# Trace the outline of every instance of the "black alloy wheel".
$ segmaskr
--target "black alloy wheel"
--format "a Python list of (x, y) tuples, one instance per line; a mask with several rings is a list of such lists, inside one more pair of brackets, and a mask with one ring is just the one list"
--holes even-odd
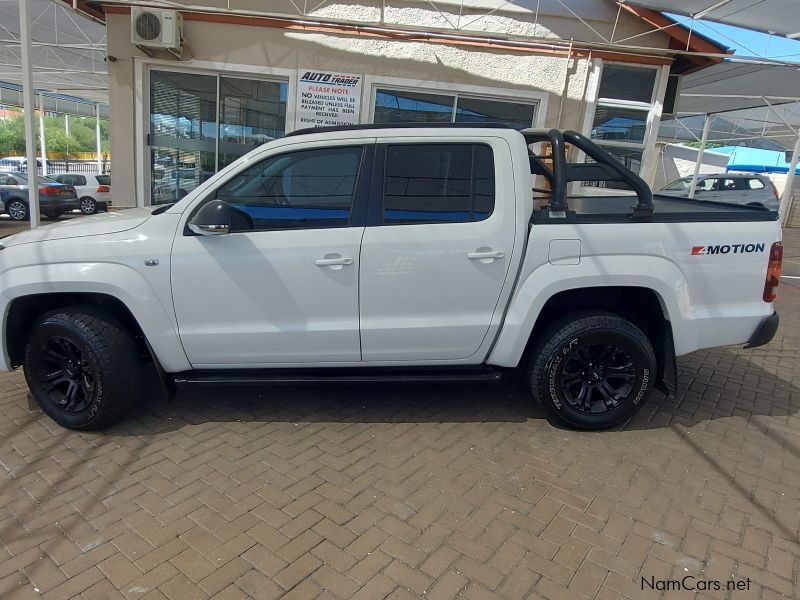
[(560, 376), (562, 392), (565, 398), (574, 409), (588, 415), (610, 412), (620, 407), (622, 402), (630, 393), (636, 378), (636, 368), (630, 355), (615, 344), (593, 344), (574, 350), (567, 358)]
[(73, 341), (65, 337), (53, 335), (42, 340), (32, 365), (34, 378), (40, 390), (47, 395), (49, 400), (66, 413), (79, 413), (86, 410), (92, 402), (99, 376), (97, 361)]
[(650, 340), (635, 324), (617, 315), (598, 312), (576, 312), (559, 319), (538, 335), (533, 348), (529, 376), (530, 386), (534, 396), (552, 416), (571, 426), (584, 429), (604, 429), (621, 423), (632, 416), (650, 396), (657, 380), (657, 362)]

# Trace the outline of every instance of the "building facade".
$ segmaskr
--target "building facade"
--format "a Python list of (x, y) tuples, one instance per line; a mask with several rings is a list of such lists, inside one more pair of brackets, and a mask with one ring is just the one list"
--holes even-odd
[[(402, 31), (397, 27), (373, 28), (368, 32), (352, 23), (386, 21), (368, 4), (333, 4), (320, 9), (314, 22), (228, 14), (183, 12), (185, 44), (181, 59), (149, 54), (131, 43), (131, 13), (128, 7), (105, 6), (108, 41), (111, 118), (110, 128), (115, 190), (136, 190), (132, 198), (115, 195), (115, 206), (149, 205), (175, 201), (253, 147), (302, 127), (341, 123), (438, 122), (502, 122), (517, 128), (537, 127), (573, 129), (593, 138), (620, 160), (652, 182), (659, 162), (655, 141), (670, 72), (703, 66), (676, 59), (672, 50), (686, 32), (679, 25), (658, 32), (638, 14), (620, 10), (610, 0), (580, 0), (580, 19), (561, 3), (541, 1), (535, 12), (499, 2), (497, 11), (476, 13), (475, 21), (488, 20), (486, 35), (442, 34), (442, 11), (432, 4), (407, 1), (403, 20), (416, 26)], [(616, 49), (525, 43), (525, 39), (562, 41), (587, 37), (587, 28), (604, 39), (637, 40), (649, 49), (641, 52), (625, 44)], [(500, 27), (515, 34), (499, 40), (488, 33)], [(469, 18), (453, 3), (453, 18)], [(687, 38), (687, 46), (703, 40)]]

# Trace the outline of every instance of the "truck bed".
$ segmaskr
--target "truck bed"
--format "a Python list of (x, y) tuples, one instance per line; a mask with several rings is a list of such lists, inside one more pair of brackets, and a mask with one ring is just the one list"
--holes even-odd
[[(654, 194), (653, 199), (654, 210), (652, 219), (648, 219), (649, 222), (750, 222), (773, 221), (778, 219), (778, 213), (764, 208), (747, 206), (718, 202), (691, 200), (664, 195)], [(589, 223), (612, 223), (627, 222), (631, 220), (632, 207), (636, 204), (637, 196), (579, 196), (568, 198), (569, 211), (575, 211), (575, 221)]]

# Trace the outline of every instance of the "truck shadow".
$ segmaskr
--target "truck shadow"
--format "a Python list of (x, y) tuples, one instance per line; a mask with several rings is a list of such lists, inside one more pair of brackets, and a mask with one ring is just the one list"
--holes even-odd
[[(500, 384), (347, 384), (181, 389), (173, 400), (167, 400), (153, 373), (147, 375), (140, 406), (126, 421), (113, 428), (114, 432), (143, 435), (176, 430), (186, 424), (218, 422), (387, 423), (459, 423), (492, 422), (523, 423), (533, 420), (549, 422), (552, 427), (569, 431), (567, 427), (548, 418), (545, 410), (533, 401), (520, 377), (509, 376)], [(772, 363), (785, 362), (794, 351), (754, 350), (744, 356), (732, 348), (699, 352), (679, 359), (679, 391), (674, 399), (655, 391), (648, 402), (632, 419), (611, 431), (649, 430), (674, 426), (693, 427), (703, 422), (735, 417), (747, 420), (755, 416), (788, 417), (800, 411), (800, 389), (788, 380), (760, 366), (756, 361), (763, 359)]]

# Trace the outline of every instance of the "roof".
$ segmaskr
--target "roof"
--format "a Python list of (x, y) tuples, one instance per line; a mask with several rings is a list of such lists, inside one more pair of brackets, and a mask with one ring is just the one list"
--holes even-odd
[(303, 128), (286, 134), (284, 137), (290, 137), (303, 135), (347, 131), (402, 129), (494, 129), (513, 130), (514, 128), (506, 124), (500, 123), (441, 123), (415, 122), (413, 123), (403, 122), (401, 123), (361, 124), (319, 127), (320, 128)]
[(769, 33), (773, 32), (786, 37), (800, 37), (800, 11), (797, 0), (716, 0), (645, 0), (631, 0), (631, 3), (654, 10), (689, 16)]

